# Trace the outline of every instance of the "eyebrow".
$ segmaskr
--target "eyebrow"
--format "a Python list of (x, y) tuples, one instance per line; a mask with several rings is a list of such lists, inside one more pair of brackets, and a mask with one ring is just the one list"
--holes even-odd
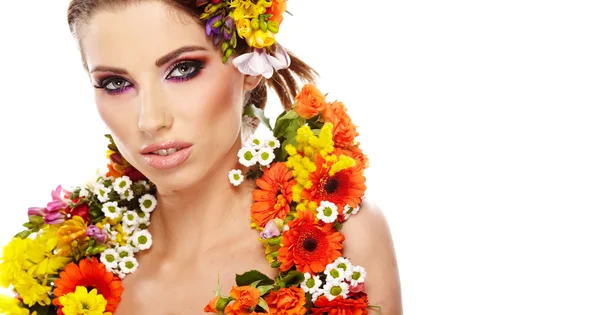
[[(172, 51), (165, 55), (157, 59), (155, 62), (156, 67), (160, 67), (184, 53), (194, 51), (207, 51), (205, 47), (190, 45), (192, 46), (184, 46)], [(112, 72), (118, 74), (123, 74), (123, 75), (127, 74), (127, 71), (121, 68), (118, 68), (100, 65), (93, 68), (90, 72), (91, 73), (99, 71), (108, 72)]]

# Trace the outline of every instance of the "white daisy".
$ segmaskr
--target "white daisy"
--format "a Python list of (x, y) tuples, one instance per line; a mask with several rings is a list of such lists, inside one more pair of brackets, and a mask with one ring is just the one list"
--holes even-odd
[(138, 214), (134, 211), (129, 210), (129, 211), (124, 212), (122, 220), (123, 224), (131, 226), (136, 225), (139, 223), (139, 218)]
[(101, 202), (106, 202), (110, 199), (109, 198), (108, 196), (112, 189), (110, 188), (112, 187), (106, 187), (101, 183), (99, 183), (94, 186), (94, 194), (97, 195), (98, 200)]
[(349, 286), (348, 284), (344, 282), (339, 283), (327, 282), (323, 288), (324, 294), (328, 299), (330, 301), (334, 299), (338, 296), (342, 296), (344, 299), (347, 298), (347, 294), (349, 293)]
[(326, 280), (328, 284), (329, 283), (340, 283), (344, 281), (346, 277), (346, 274), (344, 270), (340, 268), (336, 268), (334, 265), (330, 264), (326, 269), (324, 272), (327, 276)]
[(129, 257), (122, 259), (119, 263), (120, 268), (123, 273), (128, 274), (132, 273), (136, 271), (139, 265), (138, 261), (133, 257)]
[(257, 161), (257, 151), (252, 148), (246, 147), (244, 147), (239, 150), (238, 155), (239, 159), (239, 163), (247, 167), (249, 167), (255, 165)]
[(150, 233), (146, 230), (139, 230), (134, 233), (132, 237), (133, 245), (140, 250), (144, 250), (150, 248), (152, 244), (152, 237)]
[(105, 251), (101, 253), (100, 260), (106, 267), (106, 268), (115, 269), (118, 267), (119, 260), (119, 256), (116, 250), (111, 248), (105, 250)]
[(242, 175), (242, 171), (237, 169), (234, 169), (230, 171), (228, 175), (230, 182), (232, 185), (237, 186), (241, 184), (244, 180), (244, 175)]
[(272, 149), (273, 150), (280, 147), (280, 142), (274, 137), (272, 136), (264, 140), (264, 146)]
[(344, 210), (345, 220), (346, 220), (352, 215), (353, 215), (357, 214), (360, 209), (360, 205), (354, 208), (348, 205), (347, 204), (344, 208)]
[(134, 197), (134, 193), (132, 189), (128, 189), (121, 193), (120, 192), (120, 196), (122, 199), (126, 199), (128, 201), (132, 200)]
[(350, 280), (353, 287), (359, 285), (357, 284), (365, 282), (366, 274), (367, 276), (365, 268), (359, 266), (354, 266)]
[(122, 211), (122, 209), (118, 206), (117, 202), (107, 202), (103, 204), (102, 210), (106, 217), (110, 219), (116, 219), (121, 215)]
[(127, 275), (123, 272), (119, 270), (115, 271), (115, 272), (119, 277), (120, 279), (124, 279), (126, 276)]
[(147, 213), (151, 213), (155, 208), (157, 204), (157, 201), (155, 197), (150, 194), (146, 194), (140, 198), (138, 199), (140, 206), (141, 210)]
[(122, 229), (126, 234), (126, 236), (132, 236), (138, 229), (139, 231), (139, 226), (138, 224), (130, 225), (124, 225), (126, 224), (122, 225)]
[(118, 255), (119, 258), (121, 259), (129, 257), (134, 257), (134, 252), (133, 248), (127, 245), (125, 246), (121, 246), (117, 247), (116, 251)]
[(127, 190), (130, 189), (132, 182), (128, 176), (123, 176), (121, 177), (116, 179), (113, 183), (113, 190), (119, 193), (119, 194), (123, 193)]
[(258, 150), (262, 148), (263, 146), (263, 142), (260, 138), (255, 135), (248, 140), (247, 146), (253, 148), (254, 150)]
[(312, 299), (311, 299), (313, 303), (321, 296), (324, 295), (324, 291), (323, 289), (319, 289), (315, 291), (316, 292), (312, 294)]
[(144, 224), (147, 228), (150, 224), (150, 221), (151, 215), (147, 213), (143, 212), (139, 212), (138, 215), (138, 222), (140, 226)]
[(141, 185), (143, 185), (145, 187), (145, 191), (148, 191), (150, 188), (150, 184), (149, 186), (148, 181), (144, 180), (139, 180), (141, 181), (137, 181), (136, 184)]
[(341, 257), (340, 257), (330, 264), (336, 268), (338, 268), (344, 270), (344, 278), (349, 281), (352, 275), (353, 270), (353, 266), (349, 260), (345, 258)]
[(322, 282), (318, 276), (314, 276), (314, 277), (309, 273), (305, 273), (304, 275), (305, 279), (304, 280), (301, 284), (302, 289), (306, 292), (314, 295), (320, 288), (322, 284)]
[(317, 209), (317, 218), (326, 223), (333, 223), (337, 218), (338, 212), (337, 207), (334, 203), (327, 201), (321, 201), (320, 205)]
[(275, 155), (272, 148), (261, 148), (257, 153), (256, 157), (258, 161), (261, 165), (266, 166), (270, 165), (273, 161), (275, 157)]

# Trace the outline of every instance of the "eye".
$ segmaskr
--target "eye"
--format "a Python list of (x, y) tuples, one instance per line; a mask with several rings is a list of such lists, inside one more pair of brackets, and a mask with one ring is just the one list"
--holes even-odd
[(132, 85), (130, 82), (120, 77), (110, 77), (105, 79), (100, 82), (99, 86), (95, 86), (95, 88), (104, 89), (107, 93), (112, 94), (116, 94), (121, 92), (128, 87)]
[(200, 61), (193, 61), (184, 61), (179, 63), (174, 66), (167, 77), (167, 79), (182, 80), (186, 80), (195, 77), (204, 66), (204, 62)]

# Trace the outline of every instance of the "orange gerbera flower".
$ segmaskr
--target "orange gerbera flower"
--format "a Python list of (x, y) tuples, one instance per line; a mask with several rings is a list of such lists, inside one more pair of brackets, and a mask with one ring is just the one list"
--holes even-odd
[(98, 259), (94, 257), (90, 259), (85, 258), (79, 262), (79, 265), (72, 263), (68, 264), (60, 274), (60, 278), (55, 281), (56, 287), (53, 292), (55, 296), (52, 304), (59, 306), (58, 315), (64, 315), (59, 299), (62, 296), (74, 292), (79, 285), (91, 289), (97, 289), (98, 293), (102, 295), (107, 301), (106, 312), (115, 312), (121, 300), (121, 295), (124, 291), (120, 279), (111, 272), (107, 272), (105, 266), (97, 260)]
[(366, 293), (355, 299), (344, 299), (339, 296), (334, 299), (330, 301), (325, 296), (321, 296), (315, 301), (314, 306), (311, 310), (311, 315), (342, 315), (346, 314), (359, 315), (364, 315), (368, 314), (368, 299)]
[(335, 101), (335, 102), (326, 104), (325, 108), (322, 113), (325, 122), (331, 122), (333, 125), (333, 139), (336, 147), (345, 148), (353, 144), (354, 140), (358, 134), (355, 126), (347, 112), (347, 109), (342, 102)]
[(304, 118), (309, 119), (317, 115), (325, 109), (326, 104), (325, 97), (317, 87), (311, 84), (305, 84), (302, 88), (299, 94), (295, 97), (296, 103), (294, 109), (299, 116)]
[(355, 166), (339, 171), (332, 176), (330, 174), (332, 162), (326, 162), (324, 158), (319, 155), (316, 155), (315, 163), (317, 168), (316, 171), (310, 174), (309, 178), (313, 183), (311, 188), (302, 190), (301, 198), (318, 203), (319, 205), (321, 201), (328, 201), (334, 203), (338, 207), (338, 211), (341, 215), (345, 206), (357, 207), (365, 193), (366, 187), (365, 183), (366, 179), (363, 174), (363, 170)]
[(342, 243), (345, 239), (344, 235), (334, 229), (333, 224), (326, 224), (322, 222), (315, 223), (315, 218), (313, 213), (307, 210), (299, 212), (299, 217), (289, 222), (289, 229), (283, 233), (282, 246), (279, 251), (278, 261), (282, 263), (280, 267), (281, 271), (287, 271), (295, 264), (298, 271), (314, 274), (324, 271), (327, 265), (340, 257), (343, 247)]
[(277, 218), (283, 219), (290, 211), (289, 205), (292, 200), (292, 188), (296, 183), (291, 172), (283, 162), (272, 163), (270, 168), (266, 169), (262, 177), (256, 180), (259, 189), (253, 191), (253, 198), (255, 202), (251, 208), (251, 215), (254, 222), (262, 228), (271, 220)]

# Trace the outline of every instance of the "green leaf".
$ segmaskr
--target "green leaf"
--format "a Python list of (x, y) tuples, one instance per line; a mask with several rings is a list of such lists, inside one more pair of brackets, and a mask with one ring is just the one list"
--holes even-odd
[(30, 222), (27, 222), (23, 224), (23, 226), (29, 229), (33, 228), (34, 226), (35, 228), (35, 224), (34, 224)]
[(31, 235), (32, 231), (28, 230), (23, 230), (25, 231), (22, 231), (16, 234), (15, 237), (22, 238), (20, 239), (25, 239)]
[(258, 306), (260, 306), (265, 311), (268, 313), (270, 313), (270, 311), (268, 305), (265, 300), (261, 297), (259, 301)]
[(257, 107), (253, 104), (249, 104), (245, 109), (243, 114), (252, 117), (257, 117), (269, 130), (273, 131), (273, 129), (270, 124), (270, 121), (266, 116), (263, 110)]
[(272, 285), (263, 285), (256, 288), (259, 290), (261, 296), (265, 294), (274, 288), (274, 286)]
[(286, 112), (282, 112), (282, 113), (277, 119), (275, 124), (275, 128), (273, 130), (274, 135), (277, 139), (284, 135), (284, 133), (288, 128), (291, 122), (295, 119), (299, 117), (295, 111), (294, 110), (290, 110)]
[(274, 283), (274, 281), (264, 274), (256, 270), (252, 270), (247, 272), (241, 275), (237, 274), (236, 275), (236, 282), (237, 286), (244, 286), (251, 285), (253, 282), (261, 280), (258, 282), (265, 285), (269, 285)]
[(304, 280), (304, 274), (301, 272), (295, 270), (287, 273), (287, 275), (282, 279), (286, 286), (287, 287), (291, 287), (300, 285)]

